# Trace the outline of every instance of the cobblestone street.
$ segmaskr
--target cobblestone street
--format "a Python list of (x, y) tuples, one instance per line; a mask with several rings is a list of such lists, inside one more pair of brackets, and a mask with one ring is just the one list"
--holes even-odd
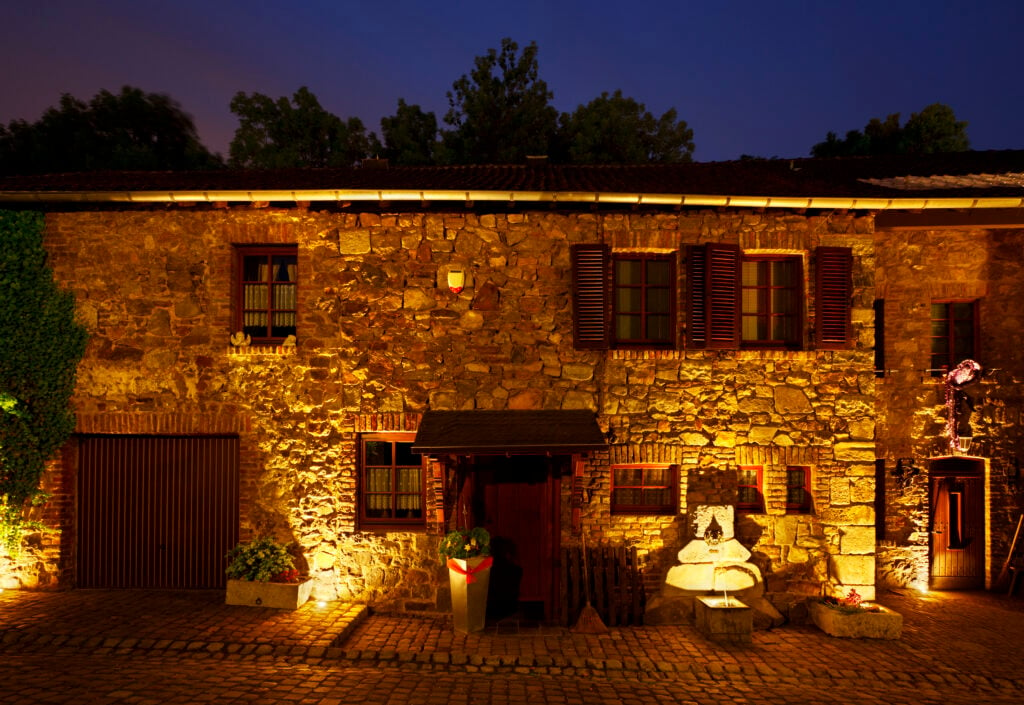
[(897, 641), (835, 639), (808, 625), (790, 625), (756, 634), (750, 646), (712, 644), (690, 627), (616, 628), (606, 635), (582, 635), (555, 628), (524, 628), (514, 633), (455, 634), (444, 621), (367, 615), (363, 609), (345, 605), (307, 606), (295, 613), (222, 605), (222, 593), (153, 593), (76, 591), (65, 593), (0, 593), (0, 674), (7, 685), (0, 693), (0, 703), (480, 703), (936, 703), (1019, 703), (1024, 701), (1024, 656), (1019, 648), (1024, 626), (1024, 600), (986, 593), (933, 593), (927, 596), (887, 595), (881, 602), (905, 615), (903, 637)]

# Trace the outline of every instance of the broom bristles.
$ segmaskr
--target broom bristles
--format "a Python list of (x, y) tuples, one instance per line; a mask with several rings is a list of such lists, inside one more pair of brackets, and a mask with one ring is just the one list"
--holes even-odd
[(608, 633), (608, 628), (603, 622), (597, 610), (588, 604), (582, 608), (576, 623), (571, 627), (571, 631), (575, 633), (594, 634)]

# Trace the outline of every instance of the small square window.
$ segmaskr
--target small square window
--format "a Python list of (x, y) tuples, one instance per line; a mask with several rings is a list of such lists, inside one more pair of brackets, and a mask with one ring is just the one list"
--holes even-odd
[(404, 529), (425, 526), (425, 515), (424, 470), (421, 455), (411, 452), (414, 437), (407, 434), (372, 434), (361, 437), (360, 524), (363, 528), (381, 528)]
[(261, 247), (238, 247), (237, 252), (238, 287), (235, 302), (235, 316), (234, 331), (241, 331), (252, 338), (254, 344), (280, 344), (289, 336), (297, 335), (298, 258), (296, 246), (265, 246)]
[(616, 466), (612, 468), (612, 494), (611, 509), (612, 513), (664, 515), (676, 513), (678, 478), (678, 466), (642, 466)]
[(617, 344), (628, 346), (673, 345), (675, 334), (675, 283), (673, 259), (667, 256), (641, 255), (622, 256), (617, 254), (614, 258), (613, 279), (614, 299), (614, 339)]
[(763, 470), (761, 466), (740, 466), (738, 473), (737, 498), (736, 511), (740, 513), (764, 513), (763, 477)]
[(951, 301), (949, 302), (932, 302), (931, 307), (931, 348), (930, 371), (933, 376), (941, 376), (967, 359), (976, 359), (977, 352), (977, 301)]
[(786, 471), (786, 512), (796, 514), (810, 513), (812, 507), (810, 485), (810, 468), (802, 466), (789, 466)]
[(751, 257), (743, 257), (741, 269), (741, 339), (743, 344), (755, 347), (770, 346), (796, 348), (800, 346), (802, 334), (803, 290), (802, 263), (799, 257)]

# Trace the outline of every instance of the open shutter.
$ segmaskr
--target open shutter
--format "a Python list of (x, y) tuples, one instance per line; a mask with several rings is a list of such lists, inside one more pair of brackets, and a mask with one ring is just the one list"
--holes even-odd
[(706, 247), (693, 245), (687, 247), (686, 256), (686, 300), (687, 346), (691, 348), (707, 348), (707, 268)]
[(574, 331), (574, 347), (578, 349), (608, 349), (610, 345), (611, 301), (610, 266), (610, 255), (608, 246), (597, 244), (580, 244), (571, 246), (571, 256), (573, 283)]
[(847, 347), (851, 341), (852, 256), (851, 248), (829, 247), (820, 247), (815, 250), (816, 262), (816, 291), (817, 297), (816, 344), (819, 349), (839, 349)]
[(708, 306), (707, 347), (714, 349), (737, 349), (739, 345), (740, 305), (740, 251), (738, 246), (708, 243), (706, 253)]

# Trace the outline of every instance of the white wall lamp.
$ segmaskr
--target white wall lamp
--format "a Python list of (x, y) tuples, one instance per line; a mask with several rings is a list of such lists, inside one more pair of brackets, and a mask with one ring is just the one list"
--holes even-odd
[(459, 269), (453, 269), (448, 272), (447, 277), (448, 287), (452, 293), (457, 294), (463, 290), (465, 283), (465, 274), (463, 270)]

